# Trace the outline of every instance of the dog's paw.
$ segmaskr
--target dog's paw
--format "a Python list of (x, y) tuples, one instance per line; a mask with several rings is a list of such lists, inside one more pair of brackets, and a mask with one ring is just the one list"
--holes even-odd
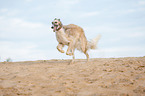
[(72, 53), (68, 53), (67, 51), (66, 55), (72, 56), (74, 54)]
[(66, 52), (63, 50), (59, 50), (59, 52), (64, 53)]
[(59, 52), (64, 53), (65, 53), (65, 51), (58, 48), (57, 48)]
[(62, 53), (65, 53), (65, 51), (63, 50), (59, 51)]

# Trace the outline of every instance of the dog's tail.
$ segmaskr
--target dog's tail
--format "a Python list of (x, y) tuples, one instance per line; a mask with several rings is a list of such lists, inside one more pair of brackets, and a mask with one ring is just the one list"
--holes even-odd
[(97, 48), (97, 44), (101, 37), (100, 33), (98, 36), (94, 38), (90, 41), (88, 41), (87, 46), (88, 51), (90, 49), (96, 49)]

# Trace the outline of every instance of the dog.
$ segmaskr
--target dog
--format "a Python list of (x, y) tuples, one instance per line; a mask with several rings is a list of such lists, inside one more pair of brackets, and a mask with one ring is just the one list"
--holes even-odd
[(56, 38), (58, 42), (57, 48), (61, 53), (65, 53), (65, 50), (64, 52), (63, 48), (66, 44), (68, 47), (66, 54), (66, 55), (73, 56), (72, 62), (73, 61), (75, 60), (75, 56), (74, 53), (75, 49), (76, 49), (82, 52), (86, 55), (87, 59), (88, 60), (89, 60), (89, 56), (88, 51), (90, 49), (95, 49), (97, 48), (97, 44), (101, 36), (102, 35), (99, 35), (95, 38), (90, 41), (87, 41), (87, 39), (85, 35), (84, 31), (81, 27), (74, 24), (64, 25), (62, 23), (60, 20), (60, 19), (55, 18), (52, 22), (52, 27), (51, 27), (56, 34)]

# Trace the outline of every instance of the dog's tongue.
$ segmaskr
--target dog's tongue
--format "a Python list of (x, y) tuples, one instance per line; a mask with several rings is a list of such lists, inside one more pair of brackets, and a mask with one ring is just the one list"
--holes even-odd
[(55, 32), (57, 28), (55, 25), (53, 31)]

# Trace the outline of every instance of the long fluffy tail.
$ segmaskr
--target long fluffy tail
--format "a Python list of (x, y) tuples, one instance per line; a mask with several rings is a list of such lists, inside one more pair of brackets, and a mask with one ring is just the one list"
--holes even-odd
[(87, 45), (87, 49), (96, 49), (97, 48), (97, 44), (99, 40), (101, 37), (100, 33), (98, 36), (94, 38), (90, 41), (88, 41)]

